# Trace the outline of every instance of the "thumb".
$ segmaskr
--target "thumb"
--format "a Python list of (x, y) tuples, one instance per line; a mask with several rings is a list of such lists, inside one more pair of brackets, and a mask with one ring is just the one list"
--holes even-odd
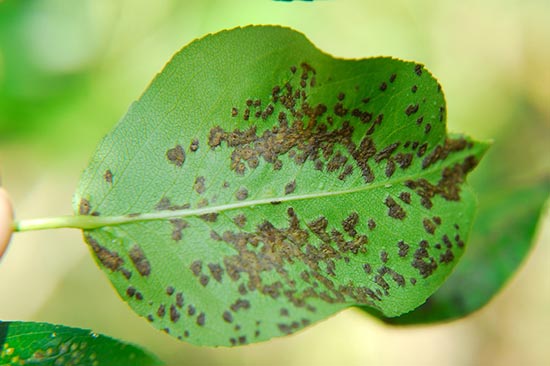
[(8, 245), (12, 235), (13, 231), (13, 211), (10, 199), (8, 193), (4, 189), (0, 187), (0, 258), (2, 257)]

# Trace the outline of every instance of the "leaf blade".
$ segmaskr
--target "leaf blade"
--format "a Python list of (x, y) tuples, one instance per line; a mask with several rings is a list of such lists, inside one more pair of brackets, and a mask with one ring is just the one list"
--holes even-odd
[[(85, 231), (85, 238), (120, 295), (141, 315), (146, 317), (158, 328), (196, 344), (233, 345), (249, 343), (291, 333), (353, 304), (369, 304), (394, 317), (419, 305), (442, 283), (459, 257), (468, 234), (475, 201), (464, 180), (488, 146), (458, 135), (446, 136), (445, 101), (438, 83), (421, 65), (387, 58), (342, 61), (318, 51), (302, 34), (280, 27), (249, 27), (210, 35), (185, 47), (171, 61), (98, 148), (75, 196), (75, 212), (106, 217), (127, 217), (128, 222)], [(448, 247), (433, 248), (444, 237)]]

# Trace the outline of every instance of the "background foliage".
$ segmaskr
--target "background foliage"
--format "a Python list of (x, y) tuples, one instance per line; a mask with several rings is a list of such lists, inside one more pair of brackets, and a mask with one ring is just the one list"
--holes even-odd
[[(550, 171), (547, 142), (550, 138), (550, 72), (547, 67), (550, 62), (550, 27), (545, 20), (550, 4), (541, 0), (475, 1), (393, 0), (382, 3), (368, 0), (342, 0), (284, 3), (265, 0), (175, 1), (163, 0), (151, 5), (144, 1), (6, 1), (0, 2), (0, 163), (3, 183), (12, 194), (20, 217), (30, 217), (69, 213), (72, 193), (81, 171), (98, 141), (114, 124), (176, 49), (206, 33), (251, 23), (283, 24), (304, 32), (318, 47), (340, 57), (387, 55), (423, 62), (443, 83), (448, 105), (450, 130), (497, 140), (490, 154), (493, 164), (483, 163), (476, 178), (478, 191), (483, 190), (482, 169), (494, 172), (493, 180), (505, 186), (526, 183)], [(88, 328), (146, 346), (165, 360), (177, 364), (289, 364), (346, 362), (350, 364), (394, 364), (413, 359), (426, 365), (437, 364), (444, 358), (450, 364), (541, 364), (550, 363), (548, 327), (550, 300), (548, 225), (540, 227), (538, 243), (523, 269), (491, 304), (467, 319), (444, 326), (405, 329), (387, 327), (353, 309), (297, 335), (272, 342), (235, 349), (203, 349), (173, 341), (138, 318), (121, 302), (88, 254), (78, 231), (31, 233), (17, 236), (0, 267), (1, 318), (55, 322)]]

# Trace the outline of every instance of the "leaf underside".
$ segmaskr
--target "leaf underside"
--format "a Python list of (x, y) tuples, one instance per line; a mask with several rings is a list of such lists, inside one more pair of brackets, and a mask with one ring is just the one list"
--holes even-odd
[(160, 365), (159, 361), (139, 348), (87, 330), (43, 323), (23, 322), (0, 322), (0, 365), (71, 366), (139, 366)]
[(83, 176), (73, 202), (76, 214), (116, 220), (114, 224), (83, 232), (97, 260), (122, 297), (139, 314), (173, 336), (198, 345), (240, 345), (289, 334), (354, 304), (376, 308), (387, 316), (397, 316), (418, 307), (439, 287), (463, 252), (475, 207), (474, 197), (464, 178), (476, 165), (488, 146), (458, 135), (447, 136), (445, 101), (439, 84), (422, 65), (388, 58), (353, 60), (336, 59), (318, 50), (299, 32), (279, 27), (254, 26), (217, 33), (191, 43), (178, 52), (98, 148)]

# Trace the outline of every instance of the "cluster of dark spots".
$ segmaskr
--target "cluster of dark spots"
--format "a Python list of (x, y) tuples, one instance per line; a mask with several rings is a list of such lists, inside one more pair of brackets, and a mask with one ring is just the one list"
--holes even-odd
[(434, 234), (436, 229), (436, 225), (429, 219), (428, 218), (424, 218), (423, 221), (423, 225), (426, 232), (433, 235)]
[(468, 144), (466, 140), (462, 138), (455, 139), (447, 138), (443, 145), (438, 145), (423, 159), (422, 164), (422, 168), (425, 169), (440, 160), (445, 160), (450, 153), (462, 151), (466, 148)]
[(372, 218), (368, 220), (368, 226), (369, 230), (373, 231), (376, 227), (376, 222)]
[(221, 283), (223, 274), (224, 274), (223, 268), (218, 264), (213, 263), (209, 263), (211, 264), (208, 264), (208, 267), (212, 276), (217, 282)]
[(286, 195), (290, 194), (294, 192), (296, 188), (296, 180), (292, 180), (292, 181), (288, 183), (285, 187), (285, 195)]
[(406, 217), (406, 213), (400, 205), (390, 196), (388, 196), (385, 201), (385, 204), (388, 208), (388, 216), (389, 216), (396, 219), (402, 220)]
[(423, 66), (419, 64), (416, 64), (414, 68), (414, 72), (419, 76), (421, 76), (423, 71)]
[(103, 176), (104, 180), (108, 183), (111, 184), (113, 180), (113, 175), (111, 171), (112, 170), (106, 170)]
[(129, 297), (133, 297), (135, 295), (136, 291), (135, 287), (131, 286), (129, 286), (126, 291), (127, 296)]
[(196, 139), (192, 139), (191, 143), (189, 148), (191, 152), (196, 152), (198, 150), (199, 146), (199, 140), (195, 138)]
[(177, 167), (181, 167), (185, 161), (185, 154), (184, 150), (181, 145), (178, 145), (166, 151), (166, 157), (169, 161), (171, 163), (177, 166)]
[(200, 219), (206, 222), (216, 222), (219, 215), (217, 212), (214, 212), (205, 214), (199, 216)]
[(354, 237), (358, 234), (355, 228), (359, 220), (359, 216), (357, 212), (352, 212), (344, 221), (343, 219), (342, 225), (344, 229), (350, 236)]
[(168, 296), (170, 296), (174, 294), (175, 290), (176, 289), (172, 286), (168, 286), (165, 291)]
[(474, 169), (477, 164), (477, 159), (473, 156), (468, 156), (461, 165), (459, 162), (451, 167), (447, 167), (443, 170), (441, 178), (436, 185), (432, 184), (423, 178), (415, 181), (409, 180), (404, 183), (409, 188), (414, 190), (421, 198), (421, 204), (425, 207), (429, 209), (433, 206), (432, 200), (437, 194), (448, 201), (460, 201), (460, 186), (464, 181), (465, 177), (470, 171)]
[(141, 276), (149, 276), (151, 271), (151, 267), (150, 263), (147, 259), (141, 247), (137, 245), (135, 245), (130, 249), (129, 254), (130, 258), (136, 269), (137, 269)]
[(416, 113), (418, 110), (419, 109), (419, 105), (417, 104), (413, 105), (411, 104), (406, 108), (405, 113), (408, 117), (409, 116)]
[(91, 206), (88, 200), (81, 198), (79, 205), (79, 214), (82, 215), (87, 215), (89, 214), (91, 210)]
[(189, 223), (185, 220), (179, 219), (173, 218), (175, 219), (170, 219), (170, 223), (172, 224), (173, 228), (171, 236), (172, 239), (176, 241), (180, 241), (181, 240), (183, 236), (182, 231), (185, 229), (189, 227)]
[(407, 204), (410, 204), (411, 202), (411, 196), (409, 192), (401, 192), (399, 196), (400, 200)]
[(281, 323), (277, 324), (278, 327), (281, 332), (287, 335), (291, 334), (306, 326), (310, 324), (310, 321), (307, 319), (301, 319), (301, 322), (295, 321), (291, 323), (287, 324), (285, 323)]
[(454, 238), (456, 242), (458, 247), (461, 248), (463, 248), (465, 245), (464, 241), (462, 241), (459, 234), (456, 234)]
[(381, 91), (385, 91), (387, 89), (387, 85), (386, 82), (382, 82), (379, 87), (379, 88)]
[(434, 258), (429, 256), (427, 248), (428, 243), (423, 240), (420, 244), (418, 249), (414, 252), (414, 258), (411, 265), (419, 271), (420, 275), (424, 278), (431, 276), (438, 266)]
[(90, 245), (96, 256), (102, 265), (107, 268), (113, 272), (119, 270), (124, 263), (124, 261), (117, 252), (111, 251), (105, 247), (101, 246), (98, 242), (89, 235), (85, 235), (85, 241)]
[(197, 316), (196, 323), (199, 326), (204, 326), (205, 324), (206, 316), (204, 312), (202, 312)]
[(380, 254), (380, 258), (383, 263), (387, 263), (389, 259), (388, 254), (386, 251), (381, 251)]
[(206, 189), (205, 184), (205, 177), (203, 176), (199, 176), (197, 177), (196, 178), (193, 187), (194, 190), (199, 194), (200, 194), (204, 193)]
[[(382, 279), (387, 274), (389, 274), (392, 279), (398, 286), (403, 287), (405, 284), (405, 277), (394, 270), (388, 267), (384, 266), (382, 266), (378, 271), (379, 275)], [(384, 285), (384, 290), (388, 290)]]
[(410, 248), (408, 244), (407, 244), (402, 240), (397, 243), (399, 250), (398, 255), (401, 257), (405, 257), (408, 255), (409, 249)]
[(251, 306), (249, 301), (248, 300), (239, 298), (230, 306), (230, 309), (234, 312), (236, 312), (240, 310), (241, 309), (247, 310), (250, 309)]
[(248, 191), (246, 188), (242, 187), (240, 188), (239, 188), (235, 194), (236, 199), (240, 201), (245, 200), (247, 197), (248, 199)]

